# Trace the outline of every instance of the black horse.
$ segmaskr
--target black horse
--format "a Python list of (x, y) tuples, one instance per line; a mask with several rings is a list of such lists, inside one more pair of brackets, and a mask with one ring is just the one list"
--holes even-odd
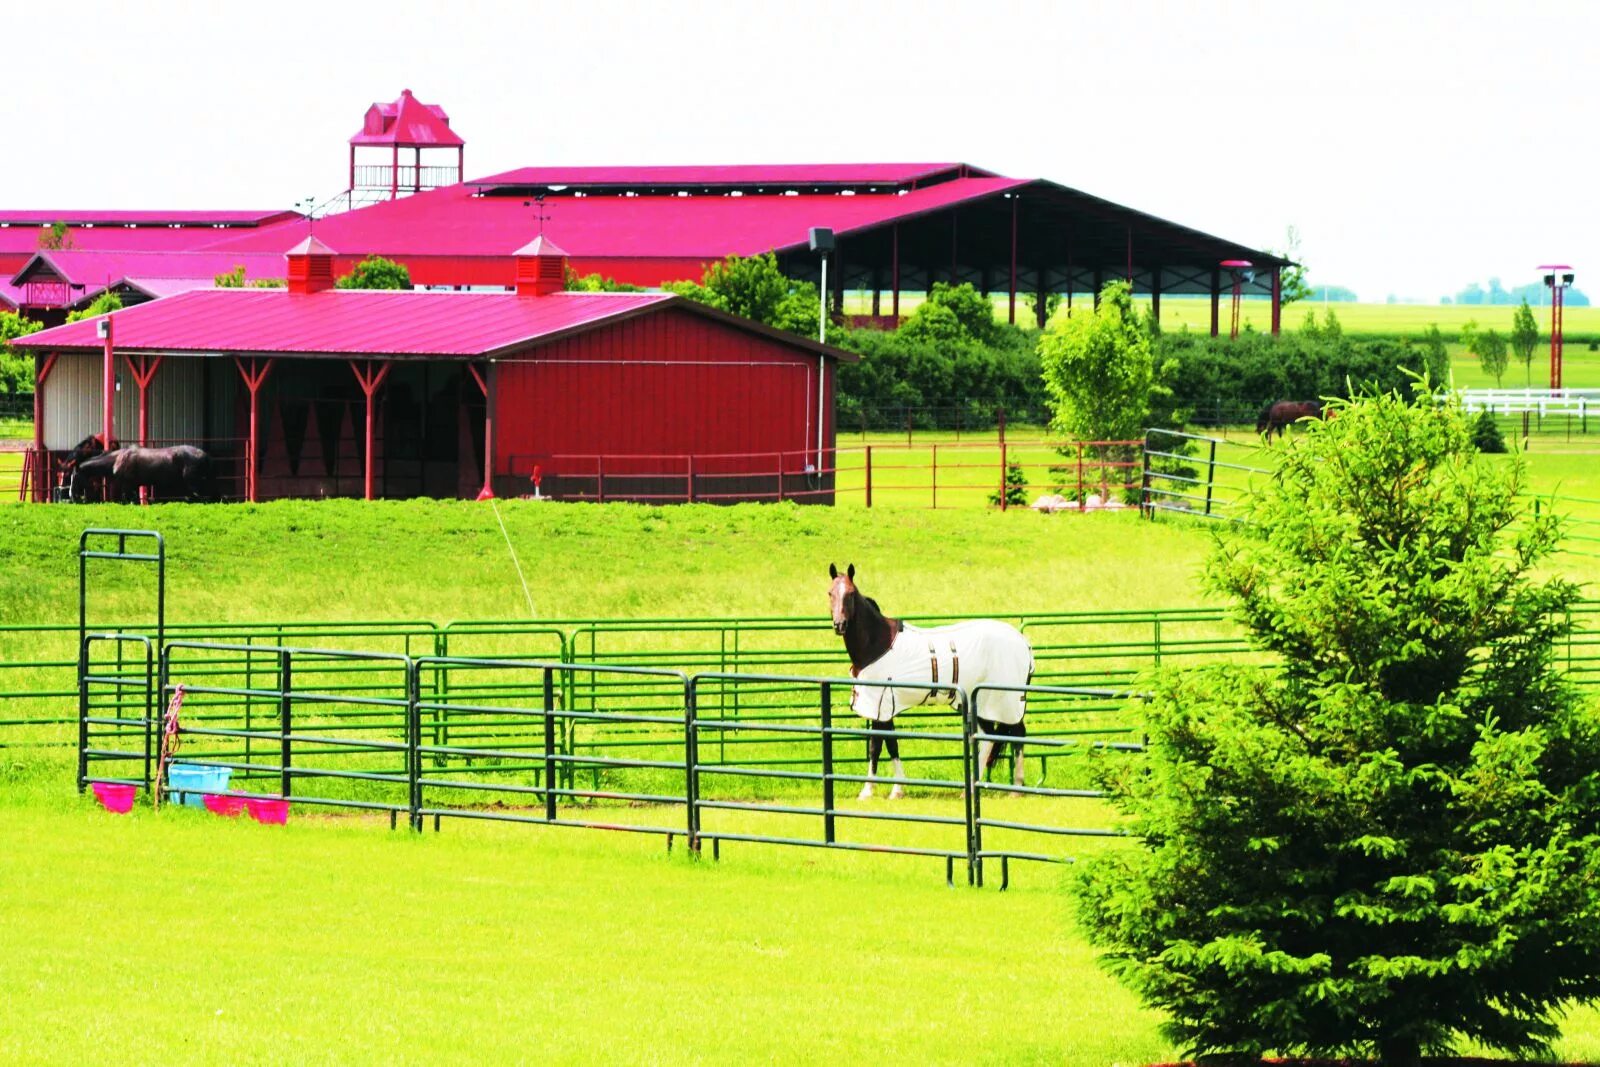
[(99, 454), (77, 462), (73, 471), (70, 494), (74, 502), (87, 500), (89, 486), (97, 484), (111, 488), (111, 499), (135, 499), (139, 488), (150, 488), (160, 495), (192, 500), (204, 498), (207, 494), (211, 460), (206, 452), (196, 446), (181, 445), (161, 448), (129, 447)]
[(1271, 441), (1274, 432), (1278, 433), (1280, 437), (1289, 425), (1303, 418), (1316, 419), (1322, 418), (1322, 405), (1320, 401), (1280, 401), (1267, 404), (1257, 418), (1256, 432), (1262, 435), (1267, 442)]

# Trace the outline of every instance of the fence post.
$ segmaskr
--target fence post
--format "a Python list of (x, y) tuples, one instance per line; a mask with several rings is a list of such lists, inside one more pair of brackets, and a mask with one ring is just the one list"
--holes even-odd
[(1213, 494), (1214, 489), (1216, 454), (1217, 441), (1213, 438), (1210, 443), (1206, 489), (1205, 514), (1208, 516), (1212, 514)]
[(937, 492), (938, 464), (937, 460), (938, 454), (938, 443), (932, 444), (931, 469), (931, 507), (937, 510)]
[[(85, 635), (80, 642), (78, 660), (79, 702), (78, 759), (77, 790), (81, 795), (87, 786), (89, 736), (88, 723), (89, 712), (88, 669), (88, 652), (89, 638)], [(147, 749), (149, 731), (147, 725)]]
[(694, 457), (692, 454), (687, 457), (687, 502), (691, 503), (695, 502), (695, 482)]
[(978, 729), (973, 702), (969, 693), (962, 692), (963, 760), (965, 784), (965, 813), (967, 837), (968, 884), (981, 887), (983, 883), (980, 852), (982, 847), (980, 822), (981, 810), (977, 787), (982, 771), (977, 765), (977, 744), (973, 738)]
[(1000, 446), (1000, 468), (999, 489), (1000, 509), (1005, 512), (1008, 508), (1007, 473), (1008, 469), (1007, 454), (1007, 445), (1002, 435)]
[(555, 730), (553, 668), (545, 666), (543, 673), (544, 740), (545, 810), (546, 819), (551, 822), (557, 821), (555, 758)]
[(1155, 512), (1151, 497), (1150, 435), (1148, 431), (1141, 450), (1142, 465), (1141, 490), (1140, 505), (1141, 513), (1147, 518), (1153, 521)]
[(906, 421), (907, 443), (908, 447), (912, 446), (913, 416), (913, 410), (908, 406), (906, 410)]
[(698, 773), (697, 694), (693, 680), (686, 677), (684, 681), (685, 747), (685, 773), (686, 822), (689, 848), (692, 854), (697, 856), (701, 853), (700, 830), (700, 819), (698, 807)]
[(1084, 442), (1080, 441), (1076, 443), (1076, 462), (1077, 474), (1076, 497), (1081, 507), (1086, 502), (1084, 490), (1084, 451), (1086, 446)]
[(872, 505), (872, 445), (867, 445), (865, 449), (865, 506), (870, 509)]
[(280, 737), (280, 796), (286, 800), (290, 798), (292, 791), (291, 779), (292, 753), (292, 653), (285, 648), (279, 654)]
[(825, 842), (832, 845), (835, 841), (835, 793), (833, 740), (831, 716), (831, 683), (824, 681), (821, 686), (821, 703), (823, 799)]
[(407, 741), (409, 789), (408, 812), (410, 828), (415, 832), (422, 831), (420, 770), (421, 766), (420, 746), (421, 734), (420, 705), (420, 683), (421, 665), (413, 660), (408, 663)]
[(777, 471), (778, 499), (781, 503), (785, 498), (785, 493), (784, 480), (785, 474), (784, 453), (781, 452), (777, 454)]
[(597, 482), (596, 492), (597, 498), (597, 503), (604, 503), (605, 499), (604, 488), (604, 457), (600, 456), (596, 458)]

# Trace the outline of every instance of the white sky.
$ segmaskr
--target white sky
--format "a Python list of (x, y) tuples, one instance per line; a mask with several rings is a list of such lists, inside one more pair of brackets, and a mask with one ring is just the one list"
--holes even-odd
[(422, 101), (443, 104), (465, 141), (468, 177), (535, 164), (964, 161), (1018, 177), (1045, 177), (1254, 247), (1282, 247), (1286, 226), (1297, 225), (1313, 283), (1345, 285), (1376, 301), (1391, 293), (1431, 301), (1472, 281), (1533, 282), (1538, 263), (1573, 263), (1580, 287), (1600, 292), (1600, 216), (1591, 205), (1600, 131), (1600, 4), (1572, 3), (942, 3), (527, 3), (230, 3), (9, 4), (3, 18), (9, 152), (0, 173), (0, 205), (12, 208), (272, 208), (344, 187), (348, 142), (368, 105), (411, 88)]

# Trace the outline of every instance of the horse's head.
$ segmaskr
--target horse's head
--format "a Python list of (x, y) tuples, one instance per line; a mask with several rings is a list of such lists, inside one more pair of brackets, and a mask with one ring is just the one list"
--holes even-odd
[(853, 582), (855, 571), (853, 564), (848, 564), (845, 574), (840, 574), (835, 565), (830, 563), (829, 571), (832, 582), (829, 593), (834, 633), (843, 636), (857, 610), (860, 594)]
[(1258, 416), (1256, 424), (1256, 432), (1259, 434), (1264, 433), (1271, 423), (1271, 417), (1274, 405), (1274, 402), (1268, 402), (1261, 410)]

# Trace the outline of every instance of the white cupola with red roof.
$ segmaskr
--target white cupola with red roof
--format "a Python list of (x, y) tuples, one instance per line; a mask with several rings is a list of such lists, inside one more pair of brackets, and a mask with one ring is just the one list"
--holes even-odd
[[(350, 166), (349, 185), (351, 204), (386, 195), (390, 199), (464, 181), (464, 140), (450, 128), (448, 115), (440, 105), (420, 103), (407, 88), (394, 103), (372, 103), (364, 117), (362, 129), (350, 138)], [(403, 163), (400, 150), (409, 149), (409, 158)], [(358, 148), (366, 154), (358, 166)], [(447, 153), (453, 151), (455, 157), (452, 166)], [(431, 157), (425, 164), (424, 151)], [(358, 198), (358, 191), (369, 195)]]
[(515, 291), (520, 296), (541, 296), (563, 291), (566, 285), (567, 253), (542, 234), (515, 253)]

